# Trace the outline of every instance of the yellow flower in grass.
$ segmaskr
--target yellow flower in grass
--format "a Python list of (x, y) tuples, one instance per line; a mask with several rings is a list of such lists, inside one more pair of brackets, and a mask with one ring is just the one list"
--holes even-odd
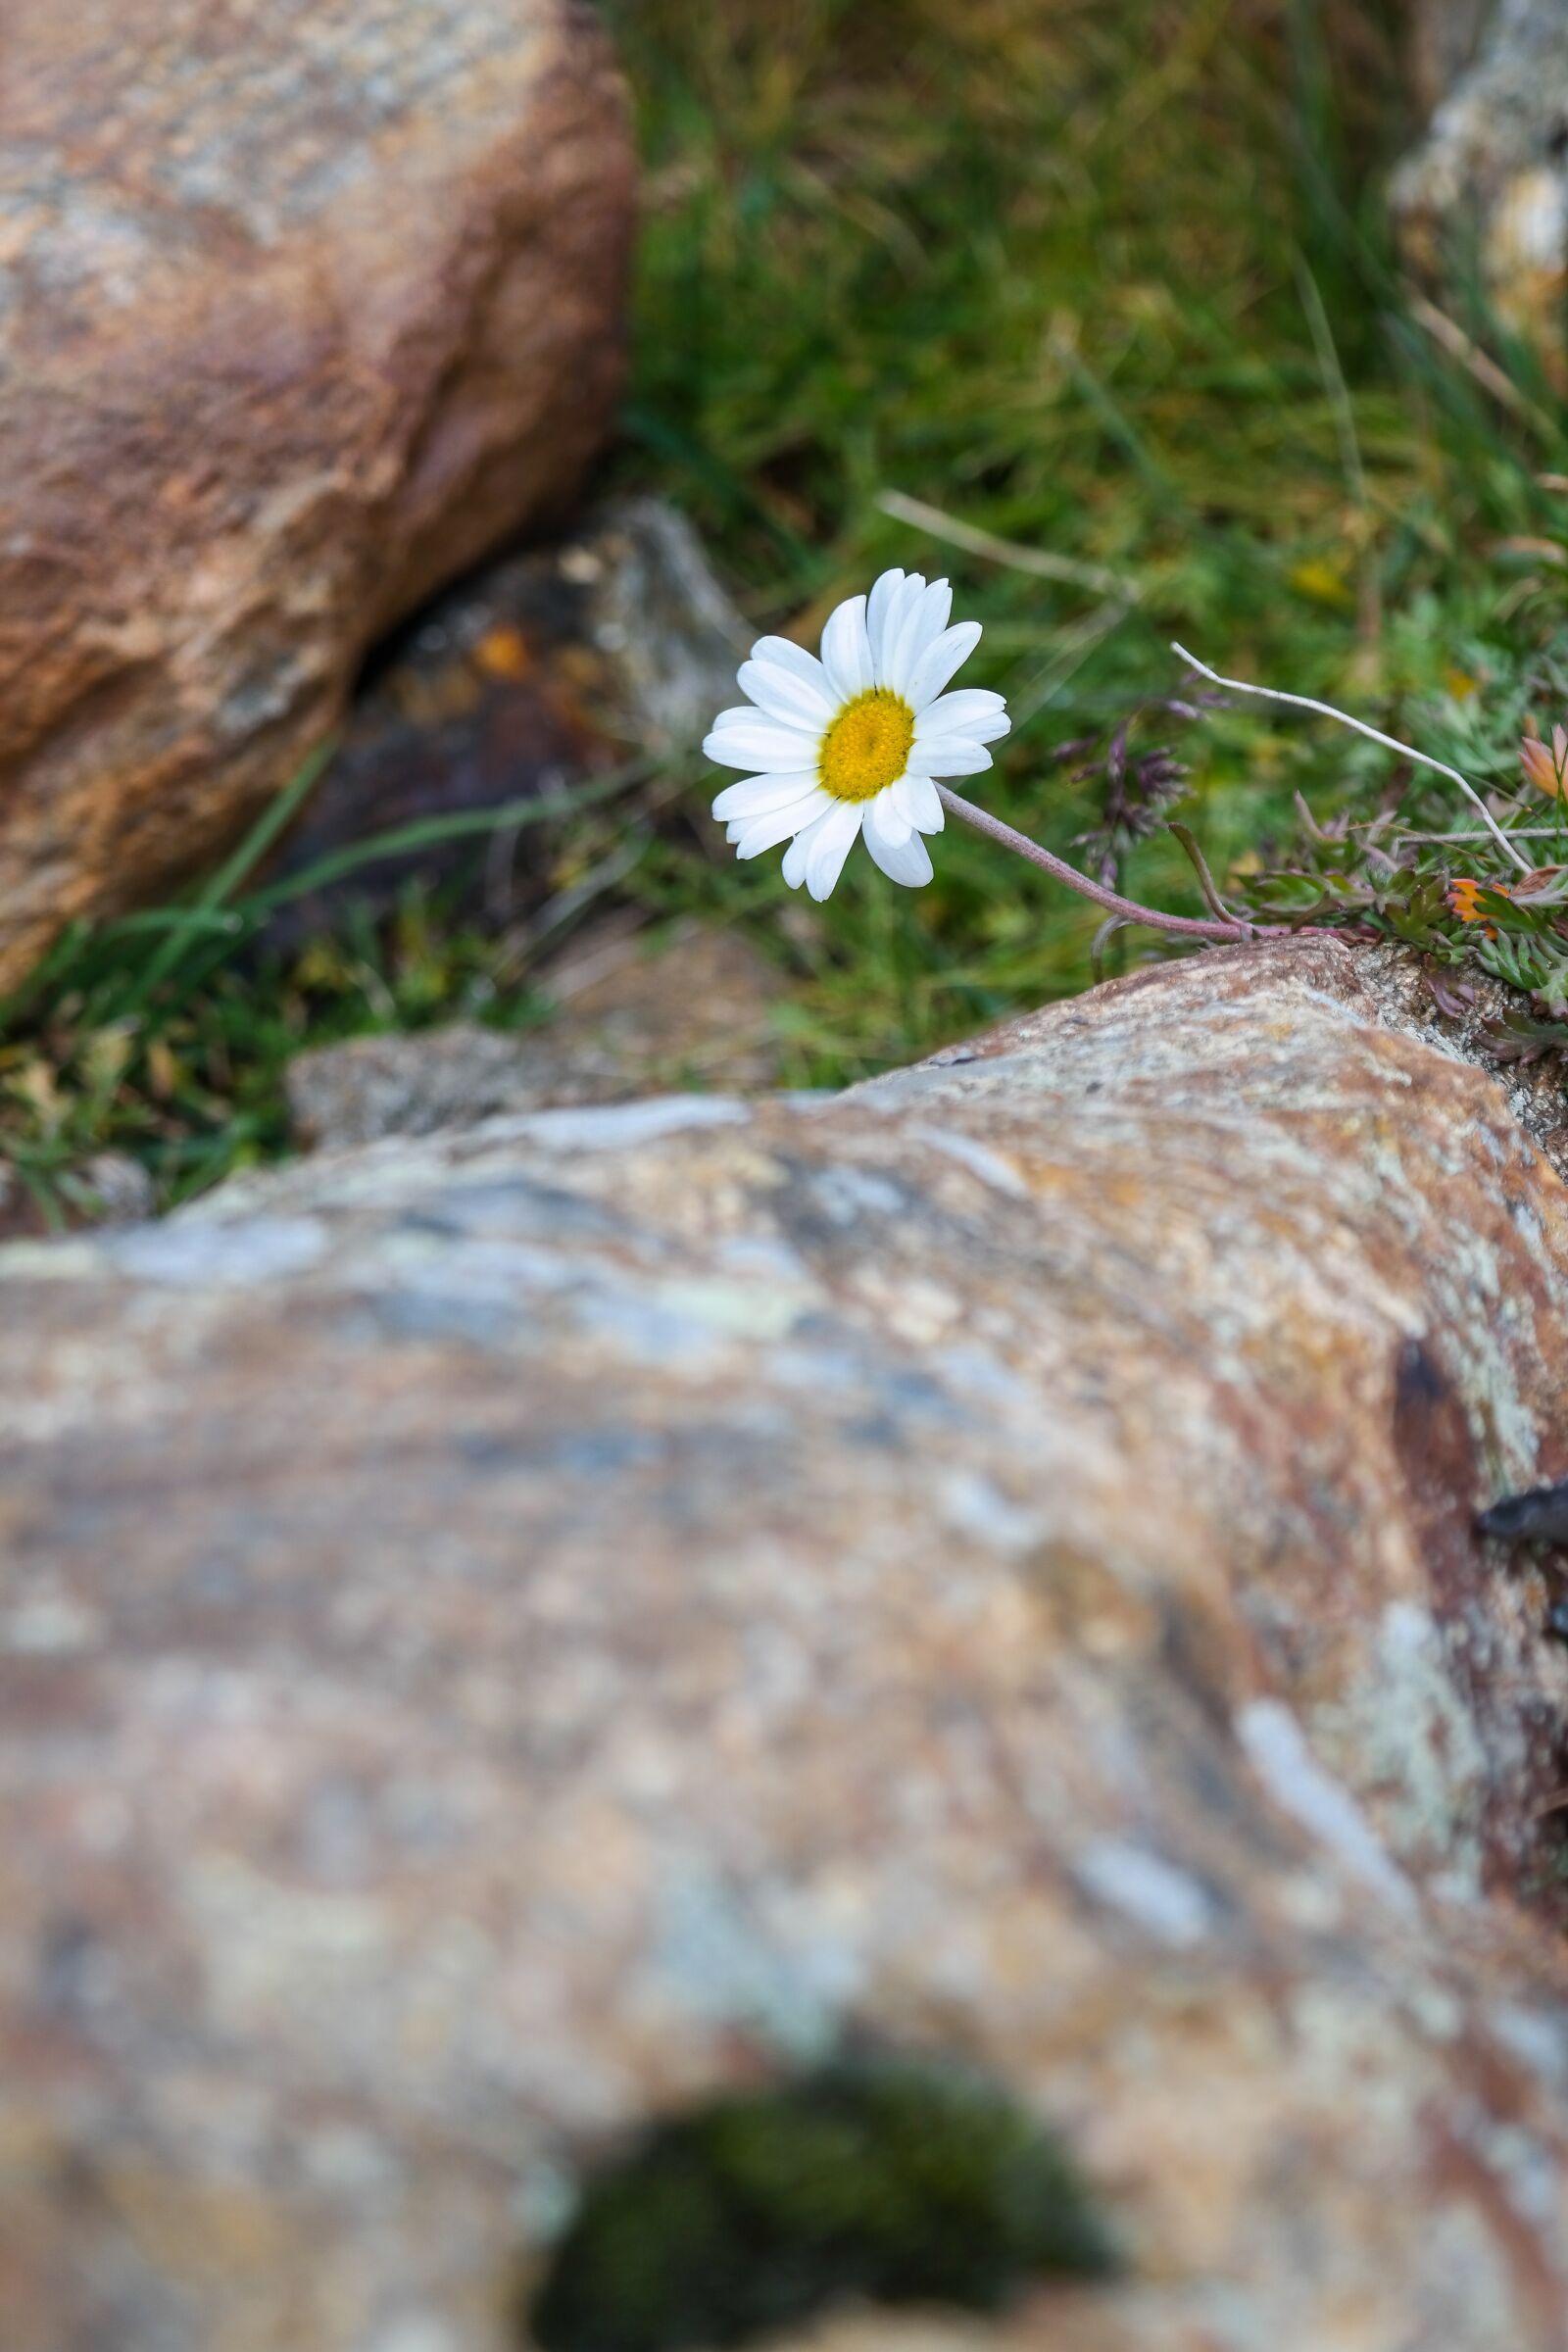
[(933, 869), (923, 837), (943, 829), (944, 810), (935, 780), (967, 776), (992, 766), (988, 746), (1010, 727), (1003, 696), (984, 690), (945, 691), (982, 635), (979, 622), (951, 624), (951, 585), (890, 569), (868, 594), (840, 604), (823, 628), (820, 659), (780, 636), (762, 637), (738, 674), (749, 703), (722, 712), (703, 747), (715, 763), (749, 772), (715, 796), (712, 812), (743, 859), (787, 842), (784, 878), (821, 902), (830, 895), (857, 837), (890, 879), (914, 888), (931, 880)]

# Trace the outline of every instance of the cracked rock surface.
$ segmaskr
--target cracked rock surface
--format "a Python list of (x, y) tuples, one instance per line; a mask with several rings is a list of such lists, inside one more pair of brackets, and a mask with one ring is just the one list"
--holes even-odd
[(1063, 2136), (1129, 2254), (1123, 2280), (1036, 2298), (1004, 2321), (842, 2317), (823, 2343), (1099, 2352), (1553, 2352), (1568, 2340), (1568, 1989), (1559, 1802), (1568, 1660), (1542, 1637), (1543, 1584), (1479, 1547), (1471, 1515), (1502, 1490), (1568, 1473), (1568, 1195), (1502, 1090), (1339, 943), (1229, 951), (1136, 976), (839, 1098), (814, 1102), (696, 1097), (500, 1118), (469, 1132), (323, 1152), (158, 1224), (0, 1251), (0, 2249), (7, 2352), (503, 2352), (519, 2278), (542, 2261), (564, 2183), (649, 2115), (811, 2061), (852, 2033), (980, 2062)]

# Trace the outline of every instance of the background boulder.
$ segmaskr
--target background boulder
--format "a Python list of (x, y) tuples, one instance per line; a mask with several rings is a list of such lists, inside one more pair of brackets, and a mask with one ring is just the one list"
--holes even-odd
[[(1568, 1205), (1543, 1114), (1436, 1038), (1406, 967), (1323, 941), (1222, 954), (1137, 976), (835, 1100), (684, 1098), (500, 1119), (471, 1132), (319, 1154), (158, 1225), (0, 1251), (0, 2246), (7, 2352), (113, 2343), (119, 2352), (500, 2352), (574, 2184), (631, 2127), (738, 2083), (790, 2077), (855, 2037), (982, 2065), (1069, 2149), (1127, 2263), (1119, 2282), (1044, 2292), (1007, 2326), (1020, 2346), (1557, 2352), (1568, 2308), (1568, 1963), (1563, 1944), (1563, 1651), (1544, 1637), (1544, 1588), (1477, 1544), (1472, 1514), (1505, 1489), (1568, 1470)], [(979, 2323), (835, 2321), (832, 2341), (976, 2345)]]
[(370, 1036), (299, 1054), (287, 1066), (286, 1084), (293, 1136), (305, 1148), (332, 1148), (474, 1125), (496, 1115), (551, 1106), (623, 1102), (654, 1087), (760, 1088), (779, 1079), (778, 971), (734, 932), (686, 927), (652, 948), (637, 932), (611, 919), (578, 943), (541, 976), (541, 991), (554, 1000), (553, 1018), (519, 1035), (465, 1023), (405, 1035)]
[(336, 722), (366, 647), (431, 591), (521, 524), (562, 510), (608, 427), (619, 382), (633, 168), (624, 95), (597, 17), (577, 0), (294, 0), (215, 10), (207, 0), (95, 0), (62, 12), (4, 7), (0, 139), (8, 185), (0, 259), (0, 986), (12, 985), (63, 922), (145, 899), (215, 858)]
[(1410, 12), (1410, 57), (1414, 97), (1424, 112), (1431, 112), (1447, 96), (1462, 74), (1473, 64), (1494, 9), (1494, 0), (1417, 0)]
[(1464, 297), (1481, 291), (1506, 323), (1538, 338), (1561, 370), (1568, 362), (1560, 318), (1568, 265), (1568, 0), (1500, 0), (1493, 7), (1474, 0), (1428, 0), (1417, 12), (1416, 83), (1422, 101), (1436, 109), (1424, 141), (1395, 174), (1391, 196), (1401, 240), (1410, 259), (1429, 279), (1455, 281)]

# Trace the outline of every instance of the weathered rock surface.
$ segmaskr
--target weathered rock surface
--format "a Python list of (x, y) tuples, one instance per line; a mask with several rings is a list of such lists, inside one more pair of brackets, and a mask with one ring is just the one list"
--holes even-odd
[(523, 522), (559, 510), (605, 432), (617, 389), (633, 168), (622, 91), (597, 18), (577, 0), (85, 0), (70, 9), (4, 9), (0, 148), (0, 986), (12, 983), (59, 924), (165, 887), (234, 836), (336, 719), (365, 648), (438, 586)]
[(1466, 286), (1476, 275), (1502, 319), (1537, 336), (1561, 364), (1565, 359), (1560, 306), (1568, 273), (1568, 0), (1503, 0), (1489, 10), (1470, 0), (1431, 0), (1417, 15), (1416, 76), (1418, 89), (1436, 111), (1424, 141), (1395, 174), (1390, 193), (1402, 243), (1412, 263), (1431, 280), (1453, 276)]
[(489, 1117), (553, 1106), (622, 1102), (641, 1093), (694, 1086), (757, 1089), (778, 1075), (778, 1042), (771, 1016), (780, 992), (776, 969), (735, 934), (689, 928), (657, 947), (608, 928), (547, 977), (561, 1009), (542, 1028), (517, 1035), (462, 1023), (429, 1032), (371, 1037), (309, 1051), (290, 1063), (285, 1081), (295, 1138), (306, 1148), (339, 1148), (475, 1125)]
[[(1478, 1548), (1470, 1515), (1501, 1490), (1568, 1471), (1568, 1194), (1494, 1081), (1421, 1033), (1374, 967), (1328, 942), (1215, 956), (1122, 983), (822, 1104), (702, 1098), (539, 1115), (304, 1161), (158, 1226), (0, 1252), (0, 2250), (7, 2352), (495, 2352), (566, 2177), (649, 2112), (819, 2053), (847, 2029), (980, 2060), (1066, 2136), (1131, 2258), (1126, 2281), (1031, 2303), (1003, 2334), (1055, 2352), (1553, 2352), (1568, 2341), (1568, 1983), (1559, 1805), (1568, 1660), (1541, 1636), (1542, 1589)], [(833, 2322), (823, 2343), (979, 2349), (989, 2330), (943, 2320)]]

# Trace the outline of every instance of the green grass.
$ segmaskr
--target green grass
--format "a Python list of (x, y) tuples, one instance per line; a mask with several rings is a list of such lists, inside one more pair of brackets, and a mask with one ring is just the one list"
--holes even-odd
[[(1558, 538), (1563, 499), (1537, 479), (1568, 460), (1531, 357), (1488, 335), (1524, 394), (1518, 412), (1500, 412), (1406, 315), (1382, 228), (1380, 172), (1408, 136), (1393, 44), (1373, 11), (1222, 0), (971, 0), (962, 11), (921, 0), (612, 0), (638, 106), (647, 182), (633, 385), (613, 477), (671, 497), (691, 514), (757, 627), (806, 631), (887, 563), (947, 571), (987, 636), (966, 679), (1003, 688), (1019, 722), (983, 793), (991, 807), (1060, 851), (1096, 823), (1098, 781), (1055, 754), (1178, 687), (1172, 635), (1220, 666), (1351, 704), (1388, 725), (1457, 740), (1483, 708), (1500, 745), (1532, 693), (1531, 660), (1560, 623), (1563, 568), (1538, 545)], [(285, 961), (257, 959), (251, 906), (231, 884), (187, 910), (69, 942), (13, 1012), (0, 1056), (0, 1141), (52, 1215), (80, 1155), (112, 1145), (145, 1157), (169, 1200), (284, 1146), (278, 1077), (290, 1053), (324, 1037), (469, 1014), (521, 1023), (544, 1009), (531, 978), (417, 889), (390, 925), (356, 920)], [(771, 858), (738, 869), (706, 814), (711, 784), (696, 761), (620, 889), (654, 923), (690, 914), (743, 924), (782, 965), (788, 1076), (816, 1085), (857, 1076), (1087, 981), (1095, 913), (978, 839), (949, 829), (927, 892), (898, 892), (858, 858), (825, 909), (790, 898)], [(1374, 772), (1345, 737), (1238, 708), (1182, 731), (1194, 786), (1184, 812), (1217, 872), (1288, 836), (1298, 788), (1326, 815)], [(1121, 594), (944, 546), (888, 510), (889, 497), (926, 501), (966, 528), (1117, 577)], [(1134, 852), (1121, 878), (1139, 897), (1200, 912), (1190, 867), (1164, 833)], [(552, 836), (548, 858), (565, 871), (601, 855), (619, 818), (597, 807)], [(1153, 952), (1143, 935), (1120, 932), (1110, 959)]]

